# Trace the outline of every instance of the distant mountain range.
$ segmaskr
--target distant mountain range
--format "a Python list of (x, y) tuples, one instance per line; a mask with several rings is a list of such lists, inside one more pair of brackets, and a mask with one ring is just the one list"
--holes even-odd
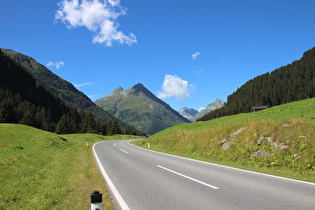
[(179, 112), (182, 116), (188, 119), (193, 122), (194, 122), (198, 119), (202, 117), (206, 114), (211, 112), (212, 111), (222, 107), (225, 105), (225, 102), (219, 99), (216, 99), (216, 101), (212, 103), (207, 105), (207, 107), (199, 112), (191, 108), (185, 108), (187, 107), (182, 108)]
[(116, 120), (118, 121), (119, 125), (126, 129), (127, 125), (121, 121), (117, 119), (96, 105), (83, 93), (75, 88), (72, 84), (61, 78), (53, 73), (43, 65), (38, 62), (32, 58), (28, 56), (14, 51), (9, 49), (0, 49), (3, 53), (19, 63), (35, 78), (37, 82), (47, 88), (48, 90), (64, 100), (65, 104), (72, 106), (84, 111), (91, 112), (96, 118), (102, 122), (106, 122), (109, 120), (113, 121)]
[(192, 108), (189, 108), (185, 107), (183, 108), (179, 111), (179, 115), (180, 114), (184, 117), (191, 121), (192, 121), (192, 119), (195, 115), (199, 113), (198, 111)]
[(170, 107), (170, 106), (158, 98), (140, 83), (130, 88), (125, 91), (120, 87), (107, 96), (93, 102), (106, 111), (127, 124), (132, 125), (137, 129), (142, 131), (148, 134), (153, 134), (172, 126), (178, 124), (191, 122)]

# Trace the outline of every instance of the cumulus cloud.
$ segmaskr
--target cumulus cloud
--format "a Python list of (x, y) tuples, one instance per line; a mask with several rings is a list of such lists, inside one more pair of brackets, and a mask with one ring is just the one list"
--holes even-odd
[(201, 111), (205, 109), (205, 107), (199, 107), (198, 111), (200, 112)]
[(166, 75), (164, 79), (164, 82), (162, 86), (162, 90), (159, 91), (158, 96), (159, 98), (164, 99), (170, 98), (174, 95), (177, 99), (182, 100), (190, 96), (191, 91), (194, 87), (193, 85), (189, 85), (187, 81), (183, 80), (176, 75), (174, 76), (170, 75)]
[(193, 54), (192, 57), (195, 61), (197, 57), (199, 54), (200, 56), (200, 52), (197, 52)]
[(104, 44), (107, 46), (112, 46), (114, 42), (118, 42), (121, 44), (126, 44), (130, 45), (137, 42), (136, 36), (132, 32), (128, 35), (124, 34), (123, 32), (118, 30), (119, 24), (116, 19), (121, 15), (125, 15), (127, 9), (120, 6), (120, 0), (106, 0), (102, 1), (98, 0), (63, 0), (58, 3), (59, 9), (55, 15), (55, 20), (61, 20), (69, 28), (84, 27), (93, 33), (93, 43), (99, 43)]
[(45, 65), (48, 67), (52, 66), (56, 68), (56, 69), (60, 69), (60, 67), (65, 65), (64, 62), (60, 61), (52, 62), (54, 61), (50, 61)]

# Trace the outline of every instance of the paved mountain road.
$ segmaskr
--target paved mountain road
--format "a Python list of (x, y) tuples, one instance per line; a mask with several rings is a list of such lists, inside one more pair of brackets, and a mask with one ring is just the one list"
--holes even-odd
[(100, 142), (94, 145), (93, 149), (96, 159), (99, 164), (106, 181), (115, 197), (117, 208), (137, 210), (146, 209), (256, 209), (315, 209), (315, 184), (262, 174), (209, 163), (174, 156), (151, 151), (136, 147), (128, 143), (128, 140)]

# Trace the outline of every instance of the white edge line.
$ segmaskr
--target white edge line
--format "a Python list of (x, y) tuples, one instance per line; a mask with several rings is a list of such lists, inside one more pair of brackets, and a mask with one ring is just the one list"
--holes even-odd
[(215, 166), (229, 169), (234, 170), (250, 173), (258, 175), (270, 177), (284, 180), (288, 181), (301, 183), (315, 186), (315, 183), (299, 180), (289, 178), (273, 175), (263, 173), (241, 169), (223, 165), (207, 162), (199, 160), (193, 159), (188, 158), (170, 154), (160, 152), (140, 147), (137, 146), (128, 142), (131, 146), (137, 147), (137, 148), (152, 152), (157, 153), (164, 155), (178, 158), (192, 161), (201, 163)]
[(128, 154), (130, 153), (122, 149), (119, 150), (127, 154)]
[(217, 190), (219, 189), (218, 187), (211, 185), (201, 181), (188, 176), (172, 170), (159, 165), (156, 166), (162, 169), (170, 172), (183, 177), (185, 178), (193, 181), (206, 186)]
[(102, 174), (106, 181), (109, 187), (114, 195), (120, 206), (123, 210), (130, 210), (128, 206), (120, 194), (111, 180), (103, 167), (95, 151), (95, 148), (94, 148), (97, 143), (93, 145), (93, 153), (96, 161)]

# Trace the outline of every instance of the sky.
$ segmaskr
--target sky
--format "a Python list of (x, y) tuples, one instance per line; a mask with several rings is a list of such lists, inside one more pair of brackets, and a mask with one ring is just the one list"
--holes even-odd
[(94, 101), (110, 94), (119, 87), (126, 89), (140, 83), (178, 112), (183, 107), (193, 108), (198, 110), (219, 99), (227, 101), (227, 97), (252, 78), (279, 68), (300, 59), (304, 52), (315, 46), (315, 1), (310, 0), (155, 0), (5, 0), (0, 0), (0, 48), (10, 49), (32, 57), (56, 74), (71, 83)]

